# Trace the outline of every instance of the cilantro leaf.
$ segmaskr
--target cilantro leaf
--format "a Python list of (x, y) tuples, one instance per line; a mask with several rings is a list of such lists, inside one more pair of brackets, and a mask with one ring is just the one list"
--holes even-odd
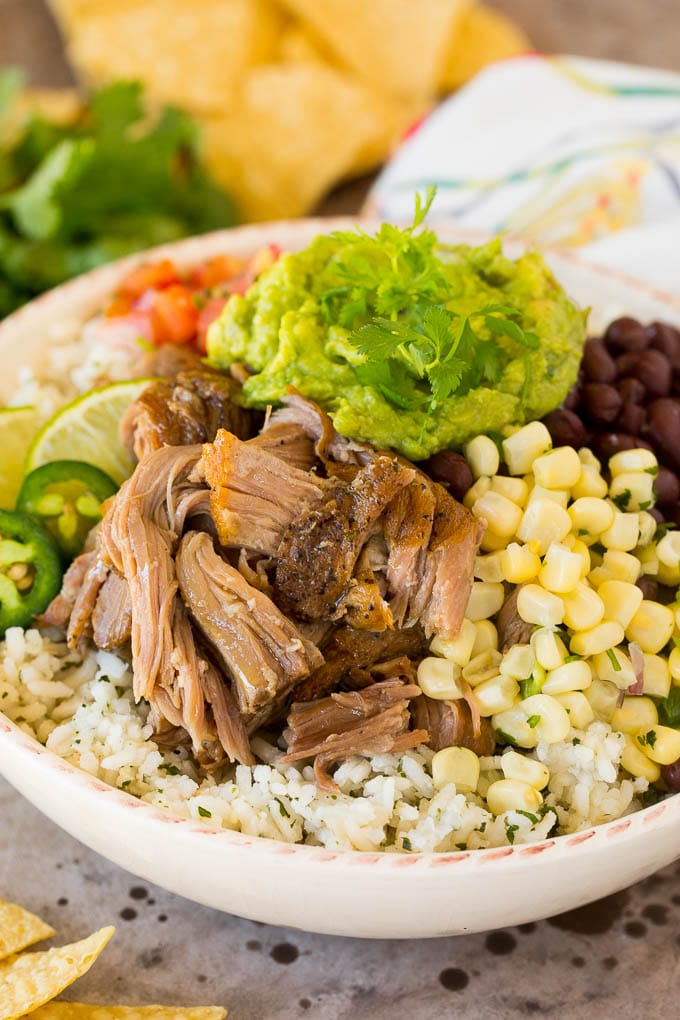
[(664, 725), (680, 730), (680, 687), (672, 687), (669, 694), (666, 698), (660, 699), (657, 703), (659, 722)]

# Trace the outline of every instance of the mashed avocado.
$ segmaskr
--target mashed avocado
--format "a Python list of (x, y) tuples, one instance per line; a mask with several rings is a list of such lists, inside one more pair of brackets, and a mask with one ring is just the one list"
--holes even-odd
[[(339, 433), (395, 450), (417, 461), (443, 448), (459, 447), (472, 436), (541, 417), (561, 403), (576, 378), (585, 337), (585, 315), (569, 299), (538, 253), (531, 252), (512, 262), (502, 254), (500, 239), (480, 247), (441, 247), (432, 232), (383, 226), (375, 237), (353, 232), (319, 237), (300, 253), (284, 255), (242, 296), (233, 296), (208, 335), (209, 362), (224, 369), (234, 362), (244, 362), (254, 373), (243, 386), (244, 403), (257, 408), (278, 404), (290, 386), (327, 408)], [(434, 343), (448, 324), (463, 343), (446, 346), (446, 357)], [(402, 337), (392, 338), (389, 329), (411, 329)], [(442, 385), (442, 364), (448, 372)]]

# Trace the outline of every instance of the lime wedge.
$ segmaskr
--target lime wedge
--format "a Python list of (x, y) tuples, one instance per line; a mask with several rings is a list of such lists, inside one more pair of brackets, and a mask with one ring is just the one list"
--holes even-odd
[(153, 379), (139, 379), (115, 383), (89, 391), (58, 411), (38, 433), (28, 451), (26, 462), (26, 472), (54, 460), (71, 459), (84, 461), (105, 471), (116, 483), (121, 484), (133, 471), (135, 464), (119, 439), (118, 428), (123, 413)]
[(0, 484), (0, 509), (13, 509), (23, 476), (27, 453), (39, 427), (39, 416), (33, 407), (0, 408)]

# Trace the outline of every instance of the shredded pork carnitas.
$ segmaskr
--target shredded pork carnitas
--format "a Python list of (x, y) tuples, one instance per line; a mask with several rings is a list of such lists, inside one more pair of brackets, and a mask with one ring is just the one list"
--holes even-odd
[(147, 700), (159, 741), (169, 745), (188, 740), (199, 763), (208, 770), (225, 760), (253, 763), (248, 737), (263, 727), (288, 750), (282, 761), (313, 759), (321, 788), (335, 789), (329, 768), (350, 755), (401, 751), (427, 742), (435, 749), (453, 741), (487, 754), (494, 748), (490, 725), (461, 702), (432, 702), (415, 683), (415, 671), (433, 631), (452, 638), (460, 628), (472, 583), (474, 559), (483, 533), (479, 521), (417, 467), (397, 455), (342, 438), (321, 408), (293, 393), (258, 433), (256, 418), (233, 403), (239, 384), (200, 366), (183, 366), (179, 376), (152, 384), (129, 409), (122, 424), (122, 435), (139, 460), (135, 471), (110, 502), (85, 551), (65, 574), (62, 590), (45, 613), (46, 622), (64, 627), (71, 647), (86, 639), (107, 650), (118, 649), (132, 658), (135, 698)]

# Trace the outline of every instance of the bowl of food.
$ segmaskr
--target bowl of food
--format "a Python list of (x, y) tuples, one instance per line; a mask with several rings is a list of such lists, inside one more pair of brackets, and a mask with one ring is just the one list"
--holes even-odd
[(423, 227), (421, 206), (410, 229), (332, 219), (246, 227), (183, 241), (99, 269), (32, 302), (0, 325), (4, 361), (0, 533), (0, 773), (34, 805), (81, 841), (135, 874), (209, 906), (263, 921), (329, 933), (373, 937), (425, 937), (481, 930), (545, 917), (611, 893), (675, 859), (680, 831), (680, 737), (677, 509), (679, 306), (672, 298), (573, 257)]

